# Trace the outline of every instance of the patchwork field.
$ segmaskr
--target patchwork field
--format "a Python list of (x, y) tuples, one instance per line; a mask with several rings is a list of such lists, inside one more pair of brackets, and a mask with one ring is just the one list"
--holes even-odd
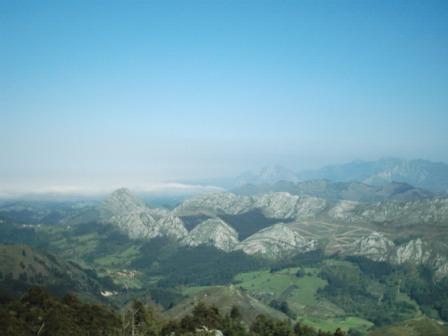
[(274, 300), (284, 301), (295, 316), (297, 320), (313, 326), (318, 329), (329, 331), (339, 328), (344, 330), (353, 329), (366, 331), (373, 323), (358, 317), (352, 316), (347, 316), (343, 310), (318, 295), (318, 290), (326, 286), (327, 282), (318, 276), (318, 269), (312, 268), (289, 268), (276, 272), (265, 270), (254, 272), (241, 273), (234, 278), (235, 285), (246, 291), (268, 305)]

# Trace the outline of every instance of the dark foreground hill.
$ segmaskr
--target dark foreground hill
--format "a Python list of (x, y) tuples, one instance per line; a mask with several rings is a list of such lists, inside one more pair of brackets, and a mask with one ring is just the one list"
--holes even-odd
[(90, 269), (84, 269), (78, 264), (72, 261), (67, 261), (50, 253), (36, 250), (27, 245), (21, 244), (19, 245), (0, 245), (0, 290), (12, 296), (19, 295), (28, 288), (35, 285), (44, 286), (54, 293), (59, 295), (63, 295), (69, 292), (75, 292), (91, 300), (98, 300), (102, 299), (101, 290), (109, 290), (115, 287), (111, 280), (107, 278), (99, 278), (94, 270)]
[(10, 300), (4, 297), (0, 297), (0, 329), (3, 336), (24, 336), (33, 335), (46, 336), (55, 335), (86, 336), (135, 336), (150, 335), (154, 336), (195, 335), (262, 336), (342, 336), (346, 334), (338, 329), (334, 333), (317, 331), (312, 328), (299, 323), (293, 324), (286, 320), (281, 321), (262, 315), (257, 316), (249, 328), (245, 327), (242, 322), (242, 316), (238, 307), (234, 306), (229, 313), (223, 315), (216, 306), (209, 306), (201, 302), (197, 303), (188, 315), (183, 316), (181, 320), (167, 320), (157, 314), (150, 308), (139, 301), (135, 300), (119, 313), (112, 310), (100, 304), (84, 304), (75, 295), (69, 294), (60, 299), (50, 295), (44, 290), (38, 287), (33, 287), (19, 300)]

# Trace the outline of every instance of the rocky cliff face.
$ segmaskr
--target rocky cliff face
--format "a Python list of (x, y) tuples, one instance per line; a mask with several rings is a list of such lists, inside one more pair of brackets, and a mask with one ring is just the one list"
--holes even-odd
[(286, 224), (275, 224), (256, 233), (246, 239), (236, 246), (235, 250), (241, 250), (246, 253), (253, 255), (258, 254), (273, 259), (279, 259), (299, 253), (307, 252), (316, 249), (317, 245), (315, 240), (307, 240), (296, 231)]
[(190, 246), (207, 245), (211, 245), (228, 252), (234, 249), (234, 248), (238, 243), (238, 233), (231, 227), (219, 218), (213, 218), (204, 221), (194, 228), (182, 242)]
[(436, 242), (430, 242), (417, 238), (399, 246), (395, 249), (393, 254), (389, 261), (393, 263), (401, 264), (406, 262), (414, 264), (426, 265), (435, 270), (436, 278), (442, 278), (448, 275), (448, 248), (446, 245)]
[(405, 244), (398, 246), (394, 254), (391, 259), (395, 262), (399, 264), (407, 262), (411, 262), (417, 264), (423, 264), (428, 262), (431, 256), (431, 254), (426, 243), (424, 243), (419, 237), (418, 239), (412, 240)]
[(372, 232), (369, 236), (364, 236), (357, 240), (350, 246), (345, 250), (343, 250), (344, 253), (350, 255), (357, 255), (364, 256), (372, 260), (379, 261), (388, 261), (389, 258), (392, 251), (395, 247), (394, 243), (389, 239), (385, 237), (382, 233), (376, 232)]

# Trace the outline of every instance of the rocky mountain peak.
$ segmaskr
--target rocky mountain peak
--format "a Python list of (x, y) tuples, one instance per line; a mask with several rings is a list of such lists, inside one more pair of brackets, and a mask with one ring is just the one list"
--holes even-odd
[(121, 188), (116, 190), (103, 202), (102, 207), (105, 210), (111, 211), (113, 213), (118, 213), (132, 211), (138, 209), (144, 208), (146, 207), (143, 201), (133, 194), (129, 189), (125, 188)]
[(277, 259), (296, 254), (313, 250), (317, 248), (317, 243), (313, 240), (309, 240), (304, 237), (297, 231), (287, 224), (279, 223), (264, 229), (252, 235), (237, 245), (235, 249), (240, 250), (248, 254), (259, 254), (272, 259)]
[(193, 229), (184, 240), (184, 243), (191, 246), (206, 245), (211, 245), (228, 252), (232, 250), (238, 243), (238, 234), (235, 230), (222, 220), (218, 218), (211, 218), (202, 222)]
[(99, 208), (100, 216), (102, 222), (114, 225), (127, 234), (132, 239), (148, 239), (160, 236), (167, 236), (176, 239), (180, 239), (187, 235), (187, 231), (184, 226), (182, 221), (177, 217), (169, 214), (168, 212), (161, 209), (151, 209), (146, 206), (144, 202), (124, 187), (115, 191), (103, 202)]

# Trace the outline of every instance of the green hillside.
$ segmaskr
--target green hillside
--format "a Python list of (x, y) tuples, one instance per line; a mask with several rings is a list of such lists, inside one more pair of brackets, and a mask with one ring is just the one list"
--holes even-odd
[(95, 271), (91, 269), (84, 269), (74, 262), (68, 262), (56, 256), (49, 253), (36, 250), (26, 245), (0, 245), (0, 286), (4, 292), (10, 295), (19, 294), (31, 286), (36, 285), (44, 286), (54, 293), (60, 295), (70, 292), (75, 292), (86, 298), (93, 300), (102, 300), (101, 290), (112, 290), (114, 286), (111, 279), (98, 277)]
[(167, 311), (168, 316), (175, 319), (179, 319), (191, 313), (195, 303), (202, 302), (208, 305), (215, 305), (219, 307), (220, 311), (226, 314), (230, 313), (233, 306), (237, 306), (241, 313), (243, 322), (248, 326), (255, 320), (258, 315), (262, 314), (280, 320), (288, 319), (287, 315), (266, 305), (245, 292), (238, 289), (237, 287), (231, 285), (229, 286), (214, 286), (199, 288), (195, 288), (185, 291), (184, 294), (190, 294), (189, 297), (171, 309)]
[(448, 335), (448, 327), (440, 322), (426, 318), (421, 318), (419, 319), (409, 320), (401, 322), (401, 323), (388, 326), (375, 330), (369, 333), (368, 336), (381, 336), (385, 335), (390, 336), (444, 336)]
[(242, 273), (235, 277), (234, 282), (237, 286), (245, 290), (267, 304), (273, 305), (287, 314), (292, 318), (303, 322), (316, 328), (329, 331), (338, 328), (345, 330), (352, 329), (366, 331), (373, 323), (353, 315), (346, 314), (346, 312), (319, 295), (318, 291), (326, 286), (327, 282), (318, 275), (319, 270), (315, 268), (305, 267), (296, 267), (294, 268), (288, 268), (275, 272), (269, 270), (265, 270), (254, 272)]

